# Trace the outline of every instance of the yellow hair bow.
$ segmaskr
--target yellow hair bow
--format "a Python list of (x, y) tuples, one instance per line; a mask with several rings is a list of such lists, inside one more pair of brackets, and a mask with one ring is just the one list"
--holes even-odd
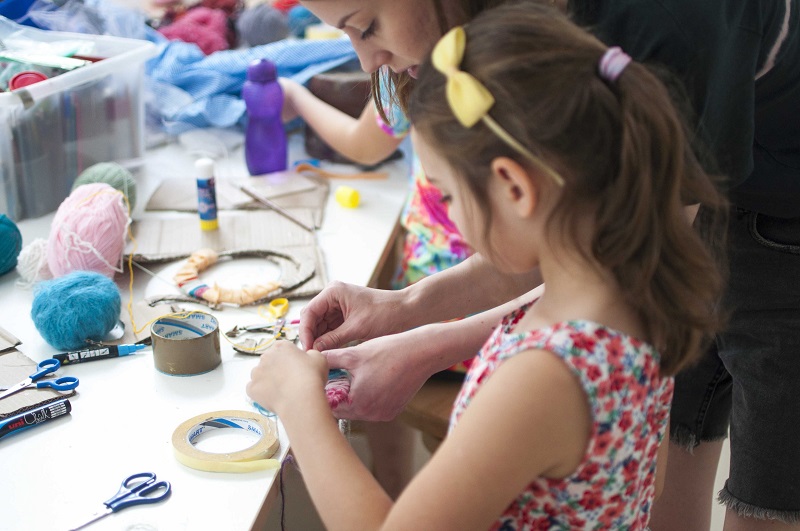
[(472, 75), (460, 69), (466, 45), (466, 34), (463, 27), (458, 26), (452, 29), (442, 37), (433, 50), (431, 59), (435, 68), (447, 77), (446, 96), (453, 114), (464, 127), (469, 128), (482, 120), (501, 140), (534, 163), (560, 186), (564, 184), (563, 178), (543, 161), (520, 143), (513, 137), (488, 114), (495, 102), (494, 98), (487, 88)]

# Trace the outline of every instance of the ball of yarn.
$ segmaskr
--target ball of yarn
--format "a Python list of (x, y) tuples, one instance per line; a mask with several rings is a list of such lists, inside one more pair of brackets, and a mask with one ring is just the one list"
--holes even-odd
[(19, 286), (27, 288), (42, 280), (52, 279), (52, 274), (50, 271), (46, 256), (47, 240), (41, 238), (37, 238), (32, 242), (24, 247), (18, 256), (17, 271), (21, 278), (16, 282)]
[(268, 4), (260, 4), (241, 12), (236, 22), (236, 26), (240, 39), (249, 46), (257, 46), (271, 43), (286, 38), (289, 34), (289, 28), (286, 14)]
[(306, 29), (307, 27), (321, 22), (319, 18), (306, 8), (302, 6), (294, 6), (288, 12), (288, 24), (290, 32), (292, 35), (298, 38), (304, 38)]
[(223, 10), (201, 7), (196, 7), (189, 10), (183, 15), (167, 26), (162, 27), (157, 30), (170, 40), (178, 40), (189, 43), (194, 43), (207, 55), (230, 48), (226, 37), (227, 31), (227, 17)]
[(52, 223), (46, 251), (48, 265), (53, 276), (57, 278), (73, 271), (93, 271), (111, 278), (117, 272), (121, 272), (122, 255), (126, 241), (127, 227), (130, 221), (127, 208), (123, 203), (123, 194), (106, 183), (93, 183), (80, 186), (73, 191), (58, 208)]
[(4, 214), (0, 214), (0, 275), (7, 273), (16, 267), (18, 261), (18, 257), (22, 248), (22, 237), (18, 228), (14, 222)]
[(77, 177), (72, 186), (73, 191), (79, 186), (86, 184), (97, 183), (105, 183), (122, 192), (127, 197), (131, 212), (134, 208), (136, 203), (137, 194), (136, 183), (135, 179), (129, 170), (114, 162), (101, 162), (87, 168)]
[(35, 288), (31, 313), (31, 317), (37, 329), (47, 343), (59, 350), (76, 350), (87, 345), (87, 340), (100, 341), (110, 332), (119, 321), (121, 306), (121, 297), (115, 282), (100, 274), (86, 271), (77, 271), (59, 278), (42, 282)]

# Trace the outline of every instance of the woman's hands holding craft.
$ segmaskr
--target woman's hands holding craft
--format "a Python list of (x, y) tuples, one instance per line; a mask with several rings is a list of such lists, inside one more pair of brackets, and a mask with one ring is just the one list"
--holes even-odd
[(308, 398), (316, 393), (327, 408), (324, 392), (324, 387), (327, 379), (328, 369), (326, 359), (317, 351), (311, 350), (304, 352), (289, 341), (278, 341), (261, 356), (259, 363), (251, 372), (251, 379), (246, 388), (247, 395), (260, 405), (281, 416), (291, 404), (303, 404), (308, 402)]

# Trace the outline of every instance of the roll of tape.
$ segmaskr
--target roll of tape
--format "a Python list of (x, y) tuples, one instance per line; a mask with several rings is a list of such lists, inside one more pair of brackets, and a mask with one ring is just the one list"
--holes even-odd
[[(280, 468), (279, 460), (269, 458), (278, 450), (279, 442), (266, 418), (256, 413), (245, 411), (225, 410), (201, 414), (180, 424), (173, 433), (172, 440), (175, 455), (178, 461), (186, 466), (197, 470), (213, 472), (230, 472), (239, 473)], [(259, 440), (253, 445), (240, 451), (229, 453), (212, 453), (199, 450), (193, 443), (203, 433), (216, 429), (242, 429), (259, 436)]]
[(213, 370), (221, 363), (219, 328), (217, 319), (212, 315), (201, 312), (189, 312), (184, 314), (172, 314), (158, 318), (151, 324), (151, 332), (154, 363), (157, 370), (166, 374), (178, 376), (188, 376), (200, 374)]

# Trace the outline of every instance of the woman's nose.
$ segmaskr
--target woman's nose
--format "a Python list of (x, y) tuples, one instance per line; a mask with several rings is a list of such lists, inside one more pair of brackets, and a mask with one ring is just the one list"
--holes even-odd
[(391, 53), (386, 50), (375, 47), (363, 42), (354, 42), (353, 46), (358, 56), (362, 70), (368, 73), (372, 73), (376, 71), (381, 67), (389, 64), (391, 57)]

